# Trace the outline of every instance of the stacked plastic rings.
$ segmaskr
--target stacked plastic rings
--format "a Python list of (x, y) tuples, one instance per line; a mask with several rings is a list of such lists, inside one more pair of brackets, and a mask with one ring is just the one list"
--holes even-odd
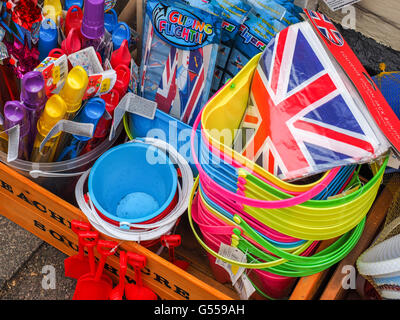
[[(139, 138), (111, 149), (102, 155), (91, 169), (87, 170), (81, 177), (76, 185), (75, 194), (78, 205), (93, 226), (100, 232), (111, 237), (129, 241), (146, 242), (157, 241), (161, 236), (171, 232), (181, 216), (186, 211), (193, 183), (193, 174), (187, 161), (170, 145), (162, 140), (150, 138)], [(88, 197), (84, 193), (84, 185), (89, 176)], [(112, 174), (104, 174), (104, 170), (113, 170)], [(177, 180), (177, 168), (182, 178)]]
[[(366, 215), (375, 200), (385, 169), (388, 159), (378, 161), (372, 165), (373, 177), (363, 185), (358, 178), (357, 166), (336, 168), (326, 173), (315, 183), (298, 185), (282, 181), (232, 149), (233, 140), (214, 133), (223, 130), (235, 130), (240, 123), (247, 103), (252, 74), (260, 57), (256, 57), (243, 68), (241, 72), (209, 101), (197, 117), (193, 127), (191, 139), (192, 154), (199, 176), (193, 188), (188, 211), (190, 224), (198, 241), (207, 252), (216, 278), (222, 282), (231, 281), (229, 273), (215, 262), (217, 258), (233, 266), (245, 268), (249, 279), (258, 292), (266, 297), (281, 298), (287, 296), (296, 277), (305, 276), (317, 273), (330, 267), (345, 257), (357, 243), (363, 231)], [(245, 256), (245, 260), (238, 261), (221, 253), (222, 243), (238, 248)], [(315, 254), (315, 249), (320, 241), (340, 237), (326, 249)], [(193, 221), (197, 224), (202, 234), (202, 238), (197, 234)], [(196, 133), (201, 122), (201, 137), (197, 140)], [(200, 148), (195, 147), (196, 141), (200, 141)]]

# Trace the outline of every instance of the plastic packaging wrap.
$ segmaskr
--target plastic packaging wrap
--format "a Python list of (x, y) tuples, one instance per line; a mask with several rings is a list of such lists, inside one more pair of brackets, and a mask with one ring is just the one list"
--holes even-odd
[(286, 26), (277, 20), (261, 16), (263, 15), (251, 11), (245, 23), (241, 25), (240, 30), (235, 40), (235, 44), (228, 61), (226, 73), (223, 80), (225, 82), (234, 76), (246, 65), (249, 60), (257, 54), (263, 51), (268, 43), (273, 37), (277, 33), (285, 28)]
[(170, 0), (162, 1), (149, 0), (147, 3), (143, 37), (143, 52), (142, 56), (140, 93), (145, 98), (157, 102), (159, 109), (190, 125), (208, 99), (215, 65), (218, 48), (221, 38), (222, 21), (218, 7), (195, 0), (187, 4), (179, 1)]
[(251, 6), (241, 0), (218, 0), (216, 1), (223, 11), (222, 11), (221, 15), (223, 19), (221, 35), (221, 42), (218, 53), (212, 85), (211, 94), (213, 94), (223, 86), (226, 80), (224, 76), (230, 55), (237, 35), (241, 26), (245, 21), (250, 10)]
[[(227, 81), (235, 76), (251, 58), (265, 49), (267, 43), (279, 32), (284, 29), (289, 25), (299, 22), (299, 18), (295, 17), (291, 14), (283, 7), (273, 1), (266, 1), (265, 3), (260, 0), (250, 0), (247, 8), (248, 12), (243, 17), (242, 22), (236, 27), (239, 22), (237, 19), (228, 26), (237, 28), (236, 32), (228, 33), (223, 27), (222, 36), (222, 40), (217, 60), (217, 64), (212, 86), (212, 93), (218, 91)], [(224, 27), (228, 22), (224, 21)], [(231, 20), (226, 21), (231, 22)]]
[(253, 78), (248, 108), (242, 120), (241, 127), (245, 131), (239, 131), (235, 144), (235, 150), (241, 150), (243, 155), (260, 165), (273, 174), (285, 180), (293, 180), (325, 171), (335, 167), (356, 163), (370, 162), (380, 156), (388, 150), (389, 144), (379, 129), (352, 83), (323, 45), (308, 22), (304, 22), (292, 26), (279, 33), (266, 47)]
[(283, 6), (276, 2), (272, 0), (248, 0), (248, 2), (251, 6), (257, 10), (262, 10), (268, 14), (269, 16), (282, 22), (287, 26), (301, 21), (297, 15), (294, 15), (290, 12)]
[(303, 14), (303, 9), (300, 7), (294, 4), (293, 1), (289, 0), (273, 0), (273, 1), (282, 6), (290, 13), (295, 16), (299, 16), (302, 12)]

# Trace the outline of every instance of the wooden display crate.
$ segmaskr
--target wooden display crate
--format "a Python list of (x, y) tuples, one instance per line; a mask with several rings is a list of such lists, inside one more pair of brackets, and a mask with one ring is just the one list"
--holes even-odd
[[(71, 229), (71, 221), (75, 219), (80, 220), (87, 220), (83, 213), (77, 208), (13, 170), (4, 164), (0, 162), (0, 214), (19, 225), (69, 256), (78, 253), (77, 236)], [(231, 285), (224, 285), (213, 279), (206, 254), (196, 241), (184, 220), (178, 229), (183, 238), (182, 245), (176, 249), (177, 258), (187, 260), (191, 264), (186, 272), (167, 261), (167, 250), (160, 256), (134, 242), (120, 241), (119, 249), (135, 252), (147, 256), (147, 266), (142, 271), (143, 282), (158, 294), (161, 299), (197, 300), (201, 299), (220, 300), (239, 299), (238, 295)], [(335, 267), (312, 276), (301, 278), (297, 283), (290, 298), (294, 300), (327, 299), (340, 299), (345, 298), (346, 292), (341, 288), (342, 270), (343, 265), (353, 265), (360, 253), (366, 249), (372, 240), (383, 221), (387, 210), (391, 202), (392, 193), (385, 189), (371, 210), (363, 236), (356, 247), (345, 260)], [(119, 19), (135, 27), (139, 34), (142, 35), (143, 11), (143, 0), (121, 0)], [(118, 276), (118, 249), (114, 256), (109, 258), (105, 267), (109, 275), (117, 282)], [(127, 279), (130, 283), (135, 279), (134, 270), (128, 268)], [(140, 59), (140, 53), (141, 41), (139, 41), (137, 50), (134, 54), (138, 63)], [(318, 250), (327, 246), (330, 242), (323, 242)]]
[[(77, 237), (70, 227), (71, 220), (86, 220), (85, 216), (79, 209), (48, 191), (10, 168), (6, 164), (0, 163), (0, 213), (9, 219), (37, 236), (51, 245), (68, 255), (73, 255), (78, 252)], [(135, 252), (146, 256), (148, 262), (142, 273), (144, 283), (158, 294), (161, 299), (197, 300), (201, 299), (214, 300), (223, 300), (238, 299), (238, 295), (230, 285), (224, 285), (213, 279), (212, 274), (205, 251), (200, 247), (194, 238), (184, 218), (178, 231), (182, 236), (182, 244), (176, 251), (177, 258), (188, 261), (190, 266), (187, 272), (180, 269), (167, 260), (167, 249), (161, 257), (134, 242), (120, 241), (119, 249)], [(328, 299), (344, 299), (347, 292), (341, 287), (341, 281), (344, 276), (342, 272), (343, 265), (354, 265), (357, 258), (371, 243), (384, 219), (387, 210), (392, 200), (393, 193), (387, 187), (381, 194), (370, 211), (362, 238), (350, 254), (338, 266), (312, 276), (301, 278), (294, 289), (290, 299), (295, 300)], [(106, 269), (110, 276), (118, 280), (118, 249), (116, 254), (107, 260)], [(129, 268), (126, 279), (130, 282), (135, 279), (133, 270)], [(320, 245), (320, 250), (330, 243), (325, 242)]]
[[(10, 168), (4, 164), (0, 162), (0, 213), (9, 219), (61, 251), (68, 255), (73, 255), (78, 252), (77, 235), (71, 230), (70, 223), (74, 219), (87, 221), (85, 216), (79, 209), (63, 200)], [(221, 299), (226, 300), (239, 298), (231, 286), (225, 286), (212, 279), (206, 256), (201, 254), (202, 253), (198, 247), (193, 250), (193, 244), (187, 243), (186, 247), (182, 246), (185, 256), (178, 251), (178, 258), (183, 258), (191, 263), (187, 273), (158, 255), (134, 242), (118, 241), (120, 244), (119, 249), (135, 252), (147, 256), (147, 266), (142, 271), (143, 282), (154, 291), (163, 299)], [(116, 254), (107, 260), (106, 270), (116, 281), (118, 278), (118, 249)], [(133, 269), (129, 269), (127, 275), (128, 282), (135, 278)]]

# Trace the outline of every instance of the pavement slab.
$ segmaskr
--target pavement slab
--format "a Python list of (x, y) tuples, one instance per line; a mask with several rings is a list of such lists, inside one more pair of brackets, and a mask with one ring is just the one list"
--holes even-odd
[(43, 242), (35, 253), (31, 257), (28, 263), (23, 266), (12, 278), (7, 281), (0, 293), (0, 300), (71, 300), (77, 280), (64, 277), (64, 260), (67, 256), (53, 247)]
[(43, 241), (32, 234), (11, 221), (0, 215), (0, 289), (2, 288), (7, 280), (11, 279), (16, 272), (24, 265), (43, 242)]

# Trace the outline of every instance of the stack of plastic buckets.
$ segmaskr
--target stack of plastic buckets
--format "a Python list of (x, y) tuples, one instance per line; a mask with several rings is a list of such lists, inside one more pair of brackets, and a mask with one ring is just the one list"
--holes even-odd
[[(240, 154), (230, 148), (234, 141), (212, 133), (224, 130), (237, 130), (247, 106), (252, 76), (260, 58), (260, 54), (249, 62), (240, 73), (208, 102), (194, 124), (192, 135), (192, 155), (199, 175), (193, 188), (188, 211), (190, 224), (197, 239), (207, 252), (214, 275), (220, 282), (230, 282), (231, 278), (227, 271), (215, 262), (217, 258), (235, 267), (242, 267), (258, 293), (265, 297), (280, 299), (287, 297), (297, 277), (306, 276), (325, 270), (345, 257), (354, 247), (362, 234), (366, 216), (376, 197), (388, 159), (378, 161), (371, 166), (373, 177), (363, 186), (358, 178), (358, 166), (352, 166), (334, 169), (326, 173), (317, 181), (311, 184), (293, 184), (282, 181)], [(245, 256), (245, 261), (238, 261), (222, 254), (222, 243), (239, 249)], [(333, 244), (320, 252), (314, 253), (319, 241), (338, 238)], [(195, 149), (196, 133), (201, 121), (201, 130), (200, 147)], [(202, 237), (198, 236), (193, 220), (200, 230)], [(342, 192), (353, 187), (353, 192), (347, 194)]]
[[(160, 237), (171, 233), (178, 222), (181, 215), (186, 211), (191, 189), (193, 185), (193, 175), (190, 167), (186, 160), (172, 147), (167, 143), (158, 139), (146, 138), (134, 140), (111, 149), (102, 155), (96, 162), (92, 168), (83, 174), (76, 186), (75, 194), (79, 206), (94, 227), (102, 233), (114, 238), (131, 241), (136, 241), (147, 247), (152, 247), (160, 244)], [(88, 177), (88, 193), (84, 193), (84, 185)], [(180, 176), (178, 180), (178, 171)]]

